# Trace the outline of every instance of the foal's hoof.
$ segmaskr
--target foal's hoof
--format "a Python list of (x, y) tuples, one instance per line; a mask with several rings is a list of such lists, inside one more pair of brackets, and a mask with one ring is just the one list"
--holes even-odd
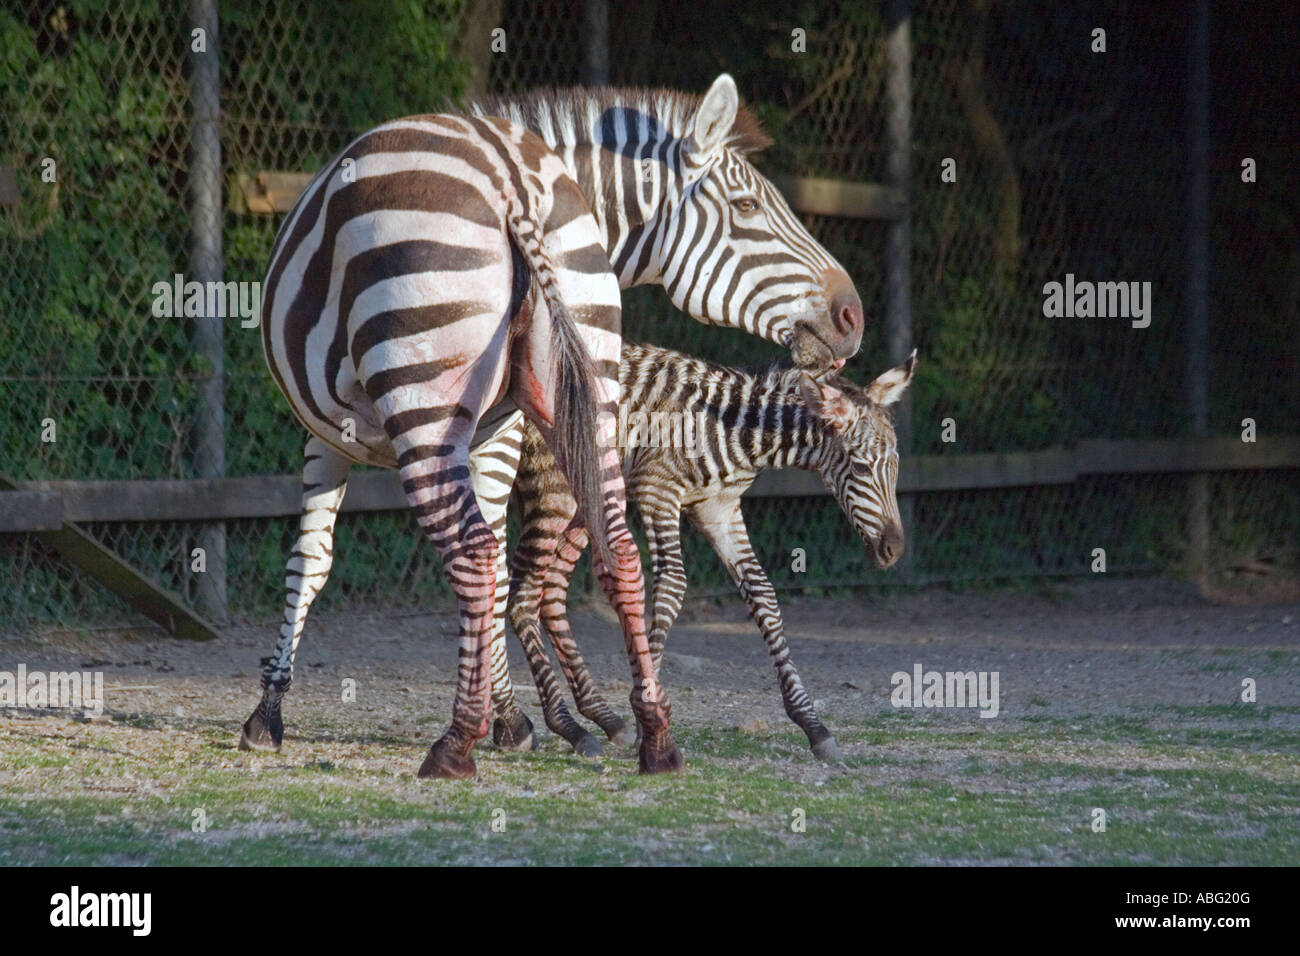
[(604, 753), (602, 745), (596, 737), (590, 733), (585, 733), (573, 743), (573, 749), (576, 754), (582, 757), (593, 758), (603, 756)]
[(476, 772), (476, 765), (472, 757), (468, 755), (460, 756), (444, 738), (436, 742), (430, 749), (429, 753), (417, 773), (418, 778), (466, 779), (474, 776)]
[(521, 711), (516, 721), (512, 722), (499, 717), (493, 722), (493, 743), (500, 748), (509, 750), (520, 751), (536, 749), (538, 745), (533, 732), (533, 724)]
[(621, 746), (627, 746), (635, 744), (638, 738), (637, 730), (634, 726), (620, 719), (605, 730), (610, 741)]
[(684, 766), (684, 759), (667, 730), (655, 735), (643, 736), (639, 748), (639, 771), (646, 774), (681, 771)]
[(828, 736), (824, 739), (811, 745), (812, 752), (819, 760), (832, 763), (840, 762), (842, 759), (841, 753), (833, 736)]
[(266, 714), (260, 705), (243, 725), (238, 746), (240, 750), (269, 750), (279, 753), (283, 740), (283, 723), (279, 713)]

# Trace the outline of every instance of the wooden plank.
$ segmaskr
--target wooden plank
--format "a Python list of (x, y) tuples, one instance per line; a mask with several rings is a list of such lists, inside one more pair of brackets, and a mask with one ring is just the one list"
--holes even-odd
[[(70, 522), (64, 522), (58, 530), (47, 530), (35, 532), (42, 541), (59, 552), (64, 559), (95, 579), (143, 614), (177, 637), (195, 640), (212, 640), (220, 635), (208, 622), (190, 610), (182, 598), (155, 583), (116, 553)], [(6, 494), (22, 491), (16, 481), (0, 476), (0, 487)]]
[(895, 220), (903, 213), (903, 201), (900, 193), (895, 189), (880, 184), (805, 177), (773, 177), (772, 181), (786, 197), (792, 208), (804, 213), (876, 220)]
[[(878, 184), (818, 178), (788, 177), (772, 177), (774, 182), (795, 210), (805, 213), (875, 220), (896, 220), (902, 213), (903, 201), (897, 190)], [(315, 173), (264, 170), (251, 174), (245, 173), (237, 176), (235, 211), (259, 215), (268, 215), (288, 212), (297, 198), (314, 177)]]
[(1065, 450), (1048, 450), (1037, 452), (913, 456), (900, 461), (898, 490), (906, 493), (1073, 483), (1077, 477), (1073, 453)]
[(289, 212), (297, 198), (317, 174), (311, 173), (276, 171), (260, 171), (255, 174), (240, 174), (237, 178), (236, 211), (264, 215)]
[[(291, 516), (300, 513), (302, 484), (298, 475), (204, 479), (80, 481), (44, 481), (27, 483), (27, 488), (52, 494), (62, 498), (63, 518), (72, 521), (208, 521)], [(407, 505), (396, 471), (353, 469), (342, 508), (346, 512), (399, 510)]]
[(1300, 467), (1300, 436), (1265, 436), (1261, 435), (1251, 444), (1232, 437), (1160, 440), (1089, 440), (1080, 442), (1076, 449), (1080, 474), (1171, 473), (1268, 469)]
[[(1254, 445), (1233, 439), (1149, 441), (1131, 440), (1081, 442), (1075, 449), (1031, 452), (914, 456), (901, 460), (898, 491), (912, 493), (1070, 483), (1081, 475), (1300, 468), (1300, 437), (1261, 436)], [(22, 490), (61, 498), (63, 521), (203, 521), (296, 516), (300, 511), (301, 483), (296, 475), (208, 479), (100, 481), (49, 481), (25, 483)], [(407, 505), (396, 471), (355, 468), (342, 507), (347, 512), (402, 510)], [(748, 493), (755, 497), (786, 497), (824, 494), (825, 490), (816, 474), (794, 469), (763, 472)], [(28, 518), (22, 514), (32, 499), (15, 499), (11, 506), (0, 494), (0, 531), (43, 530), (50, 520), (48, 511)], [(37, 528), (6, 526), (34, 522)]]
[[(1072, 453), (1063, 449), (1042, 452), (915, 456), (901, 460), (897, 492), (907, 493), (1071, 483), (1077, 476)], [(748, 492), (751, 497), (799, 497), (826, 493), (824, 486), (815, 474), (797, 468), (762, 473)]]
[(2, 490), (0, 494), (0, 532), (23, 532), (53, 530), (61, 529), (63, 523), (62, 498), (56, 493), (25, 490)]

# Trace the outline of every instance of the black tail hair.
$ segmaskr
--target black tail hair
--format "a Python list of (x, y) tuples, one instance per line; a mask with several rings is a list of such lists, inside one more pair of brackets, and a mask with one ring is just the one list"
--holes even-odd
[(591, 545), (607, 569), (613, 569), (612, 553), (605, 521), (603, 485), (600, 469), (600, 448), (597, 439), (597, 372), (576, 324), (560, 295), (554, 268), (541, 241), (536, 226), (519, 215), (511, 218), (511, 233), (538, 283), (551, 315), (553, 352), (558, 365), (558, 379), (555, 400), (555, 435), (559, 447), (551, 449), (565, 465), (571, 491), (586, 525)]

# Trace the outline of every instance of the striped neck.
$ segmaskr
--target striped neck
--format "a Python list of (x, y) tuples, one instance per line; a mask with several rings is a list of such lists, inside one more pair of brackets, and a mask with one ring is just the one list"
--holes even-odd
[(661, 281), (656, 260), (662, 224), (680, 196), (680, 173), (684, 140), (699, 97), (669, 90), (579, 89), (566, 91), (536, 92), (513, 97), (490, 97), (475, 102), (470, 109), (480, 114), (501, 116), (536, 133), (560, 157), (588, 200), (621, 288)]

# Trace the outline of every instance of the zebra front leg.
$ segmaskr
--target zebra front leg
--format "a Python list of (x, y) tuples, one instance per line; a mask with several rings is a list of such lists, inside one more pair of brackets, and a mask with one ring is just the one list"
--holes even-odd
[(680, 543), (681, 503), (674, 498), (666, 501), (641, 504), (640, 508), (650, 553), (654, 577), (652, 589), (653, 615), (649, 639), (651, 653), (656, 672), (660, 669), (666, 639), (680, 611), (686, 590), (686, 578)]
[(613, 743), (631, 746), (637, 739), (636, 729), (619, 716), (600, 694), (574, 639), (567, 616), (568, 595), (574, 569), (587, 545), (587, 531), (580, 526), (574, 525), (565, 531), (557, 544), (552, 562), (545, 572), (541, 596), (540, 617), (581, 714), (598, 725)]
[(281, 702), (291, 683), (294, 659), (309, 608), (327, 579), (332, 565), (334, 529), (338, 510), (344, 497), (351, 462), (315, 436), (307, 442), (304, 453), (302, 508), (298, 538), (287, 563), (285, 616), (273, 654), (262, 662), (262, 699), (242, 727), (239, 749), (268, 748), (279, 751), (283, 739)]
[(748, 606), (751, 616), (761, 631), (776, 670), (786, 714), (806, 733), (814, 756), (827, 761), (839, 761), (840, 752), (831, 732), (822, 724), (793, 664), (783, 628), (783, 623), (775, 592), (752, 550), (739, 502), (737, 498), (711, 501), (694, 507), (690, 512), (693, 522), (706, 537), (727, 568)]

